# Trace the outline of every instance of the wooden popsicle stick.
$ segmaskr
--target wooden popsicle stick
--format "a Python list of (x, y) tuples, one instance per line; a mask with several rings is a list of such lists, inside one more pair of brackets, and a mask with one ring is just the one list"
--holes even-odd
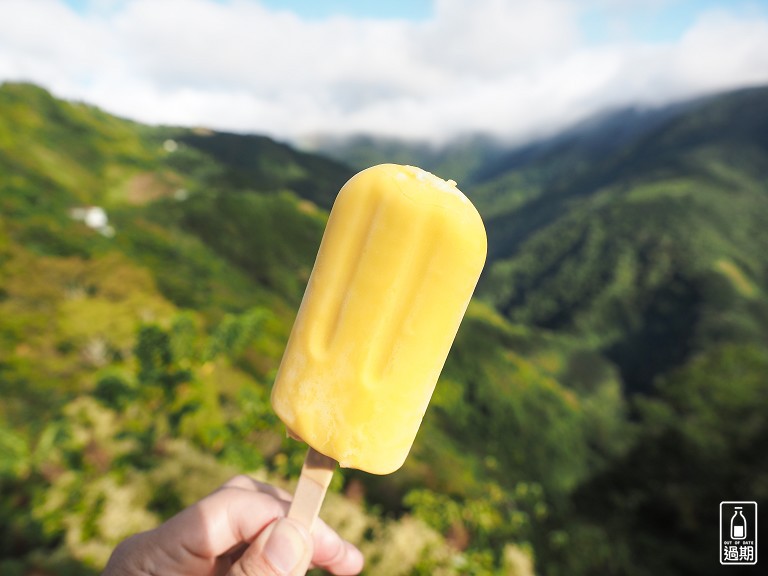
[[(337, 462), (310, 447), (307, 453), (288, 514), (288, 518), (293, 519), (305, 526), (311, 535), (328, 487), (331, 481)], [(289, 576), (305, 576), (311, 562), (311, 554), (308, 554), (291, 572)]]
[(337, 464), (335, 460), (320, 453), (310, 447), (306, 456), (291, 506), (288, 513), (288, 518), (295, 519), (307, 528), (310, 533), (319, 514), (320, 509)]

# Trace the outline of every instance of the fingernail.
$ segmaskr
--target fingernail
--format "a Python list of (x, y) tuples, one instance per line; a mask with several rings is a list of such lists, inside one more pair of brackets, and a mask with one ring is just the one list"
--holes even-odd
[(296, 525), (288, 520), (278, 520), (264, 547), (263, 552), (265, 558), (279, 574), (287, 574), (297, 566), (304, 556), (308, 540), (304, 532)]

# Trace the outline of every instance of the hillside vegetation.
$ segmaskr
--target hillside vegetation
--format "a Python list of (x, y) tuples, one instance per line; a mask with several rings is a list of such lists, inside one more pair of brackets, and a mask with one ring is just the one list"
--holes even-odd
[[(344, 469), (337, 474), (323, 516), (366, 552), (368, 575), (429, 574), (715, 574), (718, 501), (768, 499), (768, 470), (760, 454), (768, 436), (768, 297), (768, 138), (767, 92), (753, 89), (620, 121), (615, 116), (523, 150), (464, 143), (433, 159), (462, 172), (489, 229), (491, 260), (454, 345), (411, 455), (401, 471), (382, 478)], [(96, 575), (116, 543), (131, 533), (150, 528), (241, 471), (290, 488), (300, 469), (305, 447), (287, 437), (269, 405), (269, 390), (316, 253), (332, 199), (353, 170), (343, 164), (261, 137), (173, 127), (149, 127), (114, 117), (86, 104), (66, 102), (28, 84), (3, 84), (0, 92), (0, 574), (19, 575)], [(374, 150), (376, 158), (412, 163), (409, 149)]]

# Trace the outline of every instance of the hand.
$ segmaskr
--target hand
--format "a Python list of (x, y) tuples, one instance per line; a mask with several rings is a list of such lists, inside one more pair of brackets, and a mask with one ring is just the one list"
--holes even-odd
[(308, 565), (310, 557), (314, 566), (323, 568), (339, 576), (359, 574), (363, 566), (363, 556), (356, 547), (345, 541), (319, 519), (311, 536), (299, 523), (285, 518), (290, 504), (290, 496), (277, 488), (258, 482), (247, 476), (237, 476), (208, 496), (181, 512), (153, 530), (130, 537), (115, 548), (102, 576), (274, 576), (290, 574), (294, 568)]

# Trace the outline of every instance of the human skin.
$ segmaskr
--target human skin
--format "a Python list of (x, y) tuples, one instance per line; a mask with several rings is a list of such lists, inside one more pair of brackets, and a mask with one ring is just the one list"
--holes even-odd
[(247, 476), (236, 476), (212, 493), (152, 530), (135, 535), (122, 542), (114, 551), (101, 576), (275, 576), (289, 574), (310, 564), (340, 576), (350, 576), (360, 573), (364, 564), (360, 551), (319, 520), (311, 536), (303, 526), (285, 517), (291, 502), (288, 494), (268, 484), (258, 482)]

